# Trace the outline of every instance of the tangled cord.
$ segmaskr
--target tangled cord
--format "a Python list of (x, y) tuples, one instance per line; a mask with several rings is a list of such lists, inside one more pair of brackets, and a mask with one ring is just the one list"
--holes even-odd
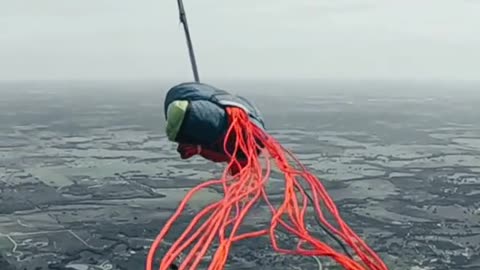
[[(204, 207), (193, 219), (184, 232), (180, 235), (160, 261), (159, 270), (168, 270), (174, 263), (180, 253), (186, 253), (185, 258), (177, 268), (181, 270), (188, 269), (197, 269), (214, 242), (217, 246), (210, 260), (208, 270), (220, 270), (224, 268), (230, 249), (235, 242), (265, 236), (269, 236), (272, 247), (277, 253), (295, 255), (329, 257), (348, 270), (387, 270), (388, 268), (378, 256), (342, 219), (336, 206), (319, 180), (311, 173), (287, 150), (272, 137), (252, 123), (244, 111), (237, 108), (227, 108), (231, 127), (227, 131), (224, 148), (231, 160), (224, 171), (221, 178), (204, 182), (188, 192), (173, 215), (166, 223), (152, 245), (147, 257), (146, 270), (153, 270), (156, 252), (175, 222), (183, 212), (190, 199), (200, 190), (214, 186), (222, 186), (224, 194), (223, 198)], [(239, 230), (249, 211), (260, 200), (266, 203), (272, 215), (269, 227), (256, 231), (240, 233)], [(306, 228), (305, 220), (309, 206), (308, 202), (312, 204), (317, 221), (323, 229), (339, 243), (345, 253), (338, 252), (320, 240), (315, 238)], [(284, 201), (275, 208), (270, 201), (266, 189), (270, 176), (272, 165), (276, 165), (284, 176)], [(290, 233), (298, 242), (295, 249), (280, 248), (275, 232), (281, 228)], [(231, 176), (228, 172), (235, 167), (243, 168), (237, 173)], [(236, 158), (240, 152), (246, 157), (246, 162), (241, 162)], [(340, 239), (354, 252), (358, 259), (354, 259)], [(232, 152), (227, 145), (233, 138), (236, 143)], [(312, 193), (311, 197), (305, 190), (300, 178)], [(337, 226), (327, 221), (327, 213)], [(265, 166), (261, 165), (260, 159), (265, 160)], [(260, 152), (261, 147), (266, 151)]]
[[(338, 237), (337, 237), (332, 233), (316, 218), (315, 219), (316, 223), (318, 224), (323, 231), (327, 233), (327, 235), (337, 242), (337, 243), (348, 257), (353, 258), (346, 247), (345, 246)], [(317, 264), (319, 270), (323, 270), (323, 265), (321, 261), (317, 256), (313, 256), (313, 257)], [(175, 264), (171, 264), (169, 270), (178, 270), (178, 266)], [(305, 193), (308, 199), (313, 206), (313, 200), (309, 194)]]

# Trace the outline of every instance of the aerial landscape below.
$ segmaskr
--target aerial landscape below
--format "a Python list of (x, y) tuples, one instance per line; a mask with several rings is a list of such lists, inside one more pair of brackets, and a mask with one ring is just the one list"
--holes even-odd
[[(143, 269), (147, 252), (153, 240), (187, 191), (203, 181), (220, 176), (222, 167), (199, 158), (181, 160), (164, 133), (163, 98), (170, 85), (154, 82), (12, 82), (0, 82), (0, 270), (45, 270), (118, 270)], [(219, 84), (250, 98), (262, 110), (268, 131), (286, 147), (293, 151), (302, 162), (320, 178), (339, 208), (343, 218), (382, 258), (391, 269), (409, 270), (480, 269), (480, 113), (478, 85), (386, 82), (294, 82), (278, 84), (274, 82), (230, 83)], [(246, 241), (233, 248), (226, 269), (319, 269), (313, 258), (280, 255), (273, 252), (267, 238), (256, 242)], [(174, 241), (200, 207), (221, 197), (218, 190), (209, 190), (196, 197), (170, 237)], [(247, 226), (257, 226), (269, 223), (268, 208), (258, 207), (251, 212)], [(280, 197), (283, 191), (282, 179), (272, 179), (271, 190)], [(338, 269), (325, 258), (325, 269)], [(313, 222), (311, 228), (321, 233)], [(167, 241), (161, 250), (169, 248)]]

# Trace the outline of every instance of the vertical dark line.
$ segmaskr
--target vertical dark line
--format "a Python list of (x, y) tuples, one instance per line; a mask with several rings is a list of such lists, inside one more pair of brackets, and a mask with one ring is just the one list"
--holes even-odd
[(186, 14), (182, 0), (178, 0), (178, 5), (180, 16), (180, 20), (183, 25), (188, 47), (190, 59), (192, 67), (194, 78), (196, 82), (200, 82), (197, 65), (193, 48), (192, 40), (191, 40)]

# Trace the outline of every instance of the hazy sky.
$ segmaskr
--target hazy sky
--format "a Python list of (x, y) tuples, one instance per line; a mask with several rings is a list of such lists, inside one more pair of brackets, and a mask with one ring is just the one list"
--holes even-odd
[[(447, 79), (476, 80), (480, 78), (480, 1), (450, 0), (184, 0), (195, 46), (202, 78), (249, 78), (253, 79), (274, 78), (387, 79)], [(191, 80), (191, 74), (183, 30), (178, 20), (176, 0), (0, 0), (0, 80), (25, 79), (167, 79)]]

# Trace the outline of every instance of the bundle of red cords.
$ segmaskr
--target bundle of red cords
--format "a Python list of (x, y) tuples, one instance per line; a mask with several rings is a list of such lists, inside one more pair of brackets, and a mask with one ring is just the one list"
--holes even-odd
[[(222, 199), (206, 206), (196, 215), (185, 230), (162, 257), (159, 270), (168, 270), (171, 264), (175, 262), (181, 253), (186, 254), (178, 269), (197, 269), (208, 251), (216, 242), (216, 247), (209, 265), (208, 270), (220, 270), (224, 268), (231, 248), (234, 243), (242, 240), (264, 236), (269, 236), (272, 247), (276, 252), (284, 254), (310, 256), (328, 256), (348, 270), (387, 270), (388, 268), (375, 252), (343, 221), (336, 206), (319, 180), (312, 174), (287, 150), (272, 137), (252, 123), (244, 111), (237, 108), (228, 108), (230, 127), (226, 136), (225, 143), (233, 136), (236, 142), (233, 152), (228, 153), (232, 159), (225, 169), (221, 179), (207, 181), (189, 191), (173, 215), (166, 223), (152, 245), (147, 258), (146, 270), (153, 270), (155, 258), (158, 249), (175, 222), (183, 212), (189, 201), (198, 191), (214, 186), (222, 186), (224, 194)], [(308, 207), (312, 208), (324, 227), (344, 241), (356, 255), (356, 260), (334, 249), (314, 236), (308, 231), (305, 221)], [(272, 215), (270, 226), (261, 230), (245, 233), (238, 232), (250, 209), (260, 201), (264, 201), (268, 206)], [(268, 197), (266, 190), (273, 164), (283, 173), (285, 182), (284, 200), (279, 206), (274, 207)], [(280, 248), (275, 232), (281, 227), (298, 240), (298, 244), (295, 249)], [(241, 165), (235, 157), (240, 150), (247, 156), (247, 163)], [(307, 190), (303, 186), (299, 179), (304, 180), (313, 197), (313, 205), (309, 205)], [(232, 167), (243, 167), (238, 173), (232, 176), (228, 173)], [(326, 215), (333, 216), (336, 226), (327, 221)], [(266, 164), (260, 163), (263, 155)], [(257, 150), (264, 148), (263, 152)], [(201, 220), (206, 220), (200, 225)]]

